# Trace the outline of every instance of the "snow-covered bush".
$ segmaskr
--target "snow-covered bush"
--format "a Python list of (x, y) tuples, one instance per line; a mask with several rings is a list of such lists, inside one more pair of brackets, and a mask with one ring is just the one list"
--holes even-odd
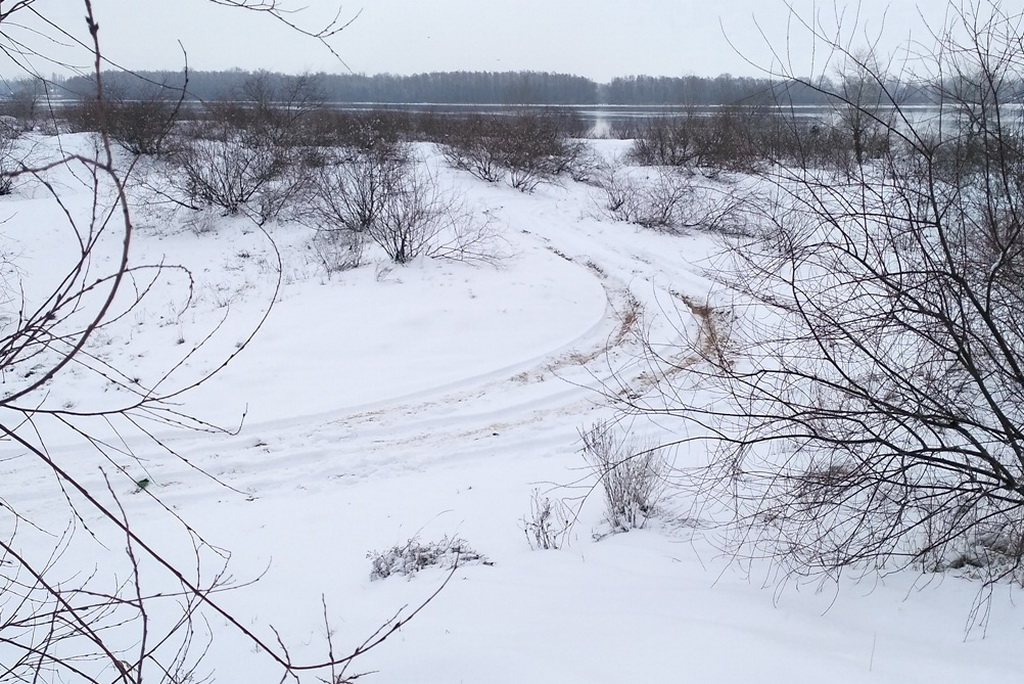
[(358, 232), (339, 230), (318, 230), (310, 242), (310, 247), (317, 261), (328, 277), (340, 272), (361, 266), (363, 254), (363, 234)]
[(383, 579), (394, 575), (409, 576), (429, 567), (450, 568), (458, 565), (475, 564), (493, 565), (491, 561), (475, 550), (463, 539), (456, 537), (450, 538), (446, 536), (435, 542), (422, 542), (414, 537), (403, 545), (396, 545), (384, 551), (371, 551), (366, 554), (372, 565), (370, 576), (371, 580)]
[(522, 519), (522, 528), (532, 549), (560, 549), (565, 540), (565, 536), (570, 526), (569, 517), (563, 504), (559, 501), (541, 495), (539, 491), (534, 490), (531, 497), (530, 514)]
[(664, 489), (664, 477), (667, 465), (657, 446), (639, 441), (619, 432), (609, 423), (600, 422), (581, 432), (583, 456), (599, 480), (604, 496), (606, 520), (614, 532), (622, 532), (643, 527), (657, 512), (657, 503)]
[(661, 230), (678, 228), (683, 204), (693, 195), (693, 185), (691, 179), (679, 173), (657, 171), (650, 177), (639, 178), (620, 171), (612, 171), (601, 180), (599, 185), (605, 196), (603, 207), (612, 218), (644, 227)]
[(740, 203), (728, 187), (694, 175), (670, 169), (649, 168), (641, 170), (620, 167), (606, 170), (596, 178), (594, 183), (604, 194), (601, 204), (602, 210), (613, 219), (656, 230), (674, 231), (692, 228), (728, 232), (735, 232), (739, 223)]

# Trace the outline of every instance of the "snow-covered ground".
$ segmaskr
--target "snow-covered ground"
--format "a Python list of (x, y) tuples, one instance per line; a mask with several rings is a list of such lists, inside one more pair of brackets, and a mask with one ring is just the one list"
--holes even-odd
[[(149, 440), (125, 435), (136, 455), (120, 462), (128, 475), (111, 484), (138, 531), (172, 556), (183, 558), (192, 547), (174, 515), (186, 521), (210, 544), (231, 551), (230, 576), (243, 586), (218, 597), (245, 625), (273, 644), (275, 628), (296, 658), (324, 647), (326, 613), (336, 651), (351, 650), (400, 608), (417, 606), (446, 581), (446, 569), (371, 581), (369, 551), (459, 536), (490, 562), (460, 566), (435, 599), (409, 624), (353, 666), (354, 671), (376, 670), (375, 682), (885, 682), (1020, 681), (1021, 614), (1008, 588), (996, 590), (986, 636), (964, 630), (980, 587), (965, 580), (904, 572), (837, 583), (779, 580), (767, 565), (734, 563), (685, 518), (688, 502), (666, 495), (662, 516), (642, 530), (607, 536), (600, 495), (586, 496), (595, 479), (580, 454), (579, 430), (616, 414), (605, 394), (657, 391), (638, 342), (641, 335), (682, 355), (698, 325), (680, 297), (706, 301), (715, 242), (705, 235), (671, 236), (611, 221), (601, 215), (595, 189), (582, 185), (542, 186), (531, 196), (444, 170), (440, 172), (501, 230), (508, 254), (494, 265), (421, 260), (401, 268), (376, 259), (358, 269), (327, 277), (309, 251), (309, 230), (293, 224), (268, 226), (268, 237), (242, 219), (221, 221), (216, 231), (195, 235), (140, 207), (133, 256), (140, 261), (185, 264), (195, 276), (194, 298), (186, 302), (180, 283), (153, 292), (138, 310), (102, 335), (104, 360), (144, 385), (217, 330), (168, 383), (184, 383), (217, 366), (256, 326), (274, 293), (279, 252), (283, 279), (276, 301), (258, 334), (228, 367), (182, 400), (182, 410), (219, 425), (242, 428), (236, 434), (157, 431), (174, 458)], [(30, 294), (60, 262), (61, 226), (52, 201), (37, 187), (25, 186), (0, 203), (6, 252), (15, 255)], [(0, 459), (3, 500), (47, 532), (60, 532), (67, 519), (50, 476), (5, 444)], [(580, 508), (567, 543), (559, 550), (532, 550), (522, 527), (534, 489)], [(270, 681), (274, 667), (213, 616), (215, 639), (206, 660), (220, 681)], [(93, 374), (72, 372), (55, 384), (46, 400), (83, 408), (109, 399)], [(105, 486), (94, 452), (64, 432), (51, 440), (53, 453), (100, 492)], [(60, 567), (102, 567), (103, 558), (89, 541), (71, 543)], [(57, 179), (71, 208), (88, 207), (88, 189), (66, 173)], [(630, 427), (638, 434), (671, 439), (674, 425), (636, 419)], [(701, 453), (675, 452), (677, 466), (700, 461)], [(611, 156), (622, 143), (604, 140), (602, 151)], [(142, 477), (152, 482), (143, 493), (131, 484)], [(64, 144), (89, 145), (81, 135)]]

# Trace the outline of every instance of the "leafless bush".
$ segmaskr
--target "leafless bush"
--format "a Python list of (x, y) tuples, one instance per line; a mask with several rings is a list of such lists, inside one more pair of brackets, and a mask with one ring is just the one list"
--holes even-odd
[(197, 211), (210, 207), (218, 207), (225, 215), (245, 214), (261, 225), (277, 217), (291, 202), (305, 193), (309, 186), (312, 171), (305, 163), (298, 149), (276, 145), (268, 140), (261, 142), (218, 123), (202, 122), (189, 127), (177, 136), (173, 151), (152, 182), (146, 183), (150, 192), (178, 206)]
[(344, 155), (317, 170), (315, 195), (304, 216), (321, 232), (349, 232), (364, 236), (378, 245), (393, 262), (403, 264), (422, 256), (468, 261), (491, 261), (500, 257), (500, 242), (489, 219), (474, 212), (452, 191), (440, 188), (435, 178), (396, 149), (384, 154), (359, 152)]
[(526, 113), (511, 117), (505, 123), (503, 134), (495, 142), (502, 165), (508, 169), (510, 185), (522, 192), (532, 192), (540, 183), (550, 182), (569, 169), (573, 160), (580, 155), (580, 146), (570, 143), (561, 126), (558, 118), (548, 115)]
[(46, 114), (46, 87), (44, 81), (36, 74), (27, 74), (25, 78), (15, 82), (7, 81), (7, 86), (10, 90), (10, 97), (0, 104), (0, 114), (7, 117), (11, 117), (16, 126), (18, 132), (31, 131), (35, 129)]
[(630, 161), (642, 166), (663, 166), (686, 167), (699, 165), (707, 137), (708, 121), (691, 110), (684, 116), (678, 119), (656, 120), (640, 130), (631, 147), (629, 154)]
[(493, 237), (488, 220), (477, 217), (453, 194), (440, 188), (432, 177), (411, 167), (390, 189), (387, 201), (383, 204), (378, 221), (367, 230), (368, 235), (380, 246), (391, 260), (398, 264), (406, 263), (420, 256), (426, 256), (467, 260), (488, 260), (493, 257), (489, 252), (489, 241)]
[(111, 139), (130, 154), (158, 156), (166, 151), (164, 145), (174, 125), (180, 106), (181, 91), (164, 90), (155, 86), (147, 96), (139, 94), (133, 97), (109, 95), (105, 93), (102, 102), (94, 96), (61, 108), (60, 113), (62, 120), (72, 132), (97, 132), (107, 130)]
[(693, 194), (692, 182), (681, 174), (657, 172), (654, 177), (638, 178), (619, 171), (614, 171), (599, 184), (606, 197), (604, 207), (612, 217), (618, 220), (639, 225), (646, 228), (669, 230), (676, 228), (681, 207)]
[(61, 111), (61, 119), (67, 130), (73, 133), (98, 132), (103, 128), (100, 119), (100, 104), (92, 99), (87, 99), (82, 101), (66, 104)]
[(178, 130), (164, 176), (148, 186), (152, 193), (182, 207), (197, 210), (207, 207), (219, 207), (228, 215), (244, 213), (261, 225), (278, 217), (292, 204), (304, 200), (311, 184), (313, 169), (323, 164), (322, 155), (303, 138), (307, 120), (321, 103), (315, 79), (309, 75), (273, 79), (269, 73), (261, 72), (247, 80), (234, 100), (223, 100), (207, 103), (201, 117)]
[(594, 182), (604, 194), (602, 209), (613, 219), (660, 231), (676, 231), (688, 229), (699, 229), (720, 232), (735, 232), (740, 230), (741, 210), (742, 203), (729, 187), (711, 185), (699, 177), (672, 170), (645, 170), (642, 174), (633, 169), (613, 168), (604, 170)]
[(406, 113), (381, 110), (358, 113), (339, 111), (324, 108), (311, 113), (304, 123), (304, 135), (307, 144), (330, 148), (340, 148), (378, 156), (389, 156), (405, 142), (416, 137), (417, 129), (413, 116)]
[(319, 263), (328, 277), (344, 271), (359, 267), (362, 263), (364, 247), (363, 242), (364, 238), (363, 233), (345, 230), (317, 230), (311, 240), (310, 247)]
[(189, 208), (200, 209), (206, 206), (220, 207), (228, 214), (236, 214), (248, 206), (257, 205), (261, 194), (269, 190), (273, 182), (283, 175), (289, 163), (281, 150), (270, 147), (252, 147), (240, 138), (232, 136), (223, 136), (219, 141), (198, 137), (182, 143), (174, 158), (180, 172), (179, 188)]
[(370, 574), (370, 580), (378, 580), (398, 575), (409, 577), (429, 567), (445, 568), (473, 564), (493, 565), (487, 557), (476, 551), (464, 540), (458, 537), (450, 538), (446, 536), (435, 542), (421, 542), (416, 537), (401, 545), (397, 545), (382, 552), (374, 551), (367, 552), (367, 558), (371, 560), (372, 568)]
[(277, 147), (284, 148), (307, 145), (310, 125), (323, 107), (323, 98), (316, 75), (281, 76), (261, 71), (250, 76), (235, 92), (226, 94), (224, 98), (206, 103), (202, 115), (205, 121), (230, 130), (251, 147)]
[[(837, 170), (847, 174), (855, 165), (884, 157), (890, 142), (887, 127), (874, 124), (867, 115), (855, 116), (847, 103), (837, 104), (834, 116), (815, 121), (807, 121), (780, 107), (748, 102), (743, 104), (721, 107), (711, 112), (688, 111), (678, 116), (654, 121), (634, 131), (628, 161), (643, 166), (679, 167), (710, 177), (723, 172), (754, 173), (775, 163)], [(874, 117), (880, 119), (881, 113), (876, 102)]]
[(446, 160), (452, 167), (465, 171), (486, 182), (496, 183), (504, 177), (505, 169), (500, 159), (494, 139), (498, 136), (498, 124), (494, 118), (475, 115), (458, 122), (445, 138), (441, 146), (441, 150)]
[(535, 489), (531, 495), (530, 514), (522, 519), (521, 524), (531, 548), (547, 550), (561, 548), (564, 542), (570, 526), (568, 513), (561, 502), (542, 495)]
[(465, 119), (442, 140), (442, 151), (449, 165), (466, 171), (487, 182), (497, 182), (507, 176), (509, 184), (523, 192), (532, 192), (542, 183), (554, 181), (559, 175), (575, 171), (581, 176), (587, 175), (589, 162), (586, 157), (587, 144), (568, 138), (567, 123), (555, 115), (531, 112), (523, 112), (507, 116), (476, 116)]
[(16, 178), (23, 175), (23, 164), (16, 152), (16, 132), (0, 125), (0, 196), (8, 195), (13, 192)]
[(644, 527), (648, 520), (656, 515), (658, 501), (663, 491), (666, 465), (659, 448), (617, 432), (614, 426), (608, 423), (597, 423), (581, 433), (583, 456), (600, 481), (604, 496), (606, 520), (614, 532), (623, 532)]
[(123, 148), (131, 154), (159, 156), (164, 150), (163, 145), (175, 121), (178, 103), (172, 100), (159, 98), (136, 101), (120, 101), (107, 108), (108, 125), (111, 137)]
[(382, 221), (388, 204), (402, 185), (406, 176), (411, 173), (408, 153), (397, 148), (393, 150), (366, 152), (362, 151), (346, 152), (336, 155), (314, 171), (315, 195), (307, 211), (308, 216), (322, 229), (341, 230), (358, 233), (368, 232)]
[(139, 86), (130, 90), (123, 86), (104, 88), (102, 101), (94, 94), (90, 97), (70, 106), (66, 111), (65, 120), (72, 123), (72, 130), (95, 132), (106, 130), (111, 139), (128, 152), (134, 155), (158, 156), (166, 151), (164, 144), (168, 138), (181, 109), (184, 95), (183, 89), (173, 88), (150, 82), (142, 82)]
[[(955, 8), (930, 55), (917, 62), (933, 71), (932, 90), (940, 96), (939, 121), (918, 124), (900, 102), (894, 78), (835, 38), (818, 32), (813, 36), (842, 59), (858, 62), (882, 95), (863, 104), (837, 88), (832, 94), (873, 121), (887, 142), (875, 160), (863, 137), (848, 176), (820, 168), (775, 167), (761, 174), (768, 200), (758, 205), (766, 230), (762, 238), (735, 243), (733, 268), (715, 274), (736, 296), (731, 358), (705, 354), (702, 363), (688, 366), (658, 411), (678, 417), (695, 442), (707, 441), (713, 465), (696, 473), (703, 507), (715, 496), (740, 522), (736, 535), (743, 553), (769, 556), (797, 572), (839, 573), (849, 565), (882, 570), (911, 565), (928, 568), (980, 564), (986, 581), (1021, 579), (1024, 491), (1024, 307), (1020, 280), (1024, 207), (1024, 122), (1006, 113), (1003, 84), (1024, 82), (1019, 15), (992, 2)], [(705, 402), (685, 400), (691, 390)], [(880, 107), (896, 114), (876, 117)]]
[(572, 180), (582, 183), (594, 184), (600, 177), (606, 166), (605, 160), (595, 153), (589, 144), (580, 140), (576, 140), (568, 142), (564, 162), (559, 169), (558, 173), (567, 173)]

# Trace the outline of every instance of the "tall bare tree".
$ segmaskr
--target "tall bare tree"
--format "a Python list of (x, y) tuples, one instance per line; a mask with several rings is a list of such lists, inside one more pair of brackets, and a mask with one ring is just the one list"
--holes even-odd
[[(951, 2), (948, 24), (934, 29), (934, 48), (915, 57), (915, 82), (926, 86), (936, 102), (928, 119), (902, 106), (892, 77), (821, 31), (814, 38), (864, 67), (858, 80), (872, 83), (878, 92), (864, 103), (841, 87), (829, 93), (874, 126), (888, 143), (875, 159), (866, 155), (844, 179), (826, 169), (778, 165), (762, 175), (762, 233), (756, 239), (731, 243), (732, 268), (719, 275), (718, 315), (707, 318), (695, 347), (702, 364), (679, 363), (672, 391), (657, 401), (632, 408), (677, 416), (691, 449), (705, 443), (710, 461), (692, 472), (704, 506), (710, 497), (729, 512), (744, 553), (771, 556), (795, 571), (837, 573), (849, 565), (882, 569), (912, 565), (926, 569), (967, 568), (991, 581), (1009, 578), (1024, 583), (1024, 130), (1017, 102), (1024, 82), (1024, 17), (998, 1)], [(880, 106), (894, 113), (892, 118), (878, 116)]]

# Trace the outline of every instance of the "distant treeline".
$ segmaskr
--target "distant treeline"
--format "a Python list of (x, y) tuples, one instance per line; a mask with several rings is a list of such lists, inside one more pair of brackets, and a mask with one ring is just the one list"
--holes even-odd
[[(378, 103), (499, 104), (593, 104), (599, 101), (597, 83), (579, 76), (541, 72), (458, 72), (430, 73), (405, 76), (386, 74), (370, 76), (354, 74), (320, 74), (300, 76), (233, 70), (217, 72), (193, 71), (188, 72), (187, 91), (189, 99), (208, 100), (245, 97), (246, 83), (256, 75), (263, 77), (274, 90), (288, 91), (301, 79), (312, 80), (320, 97), (326, 102), (337, 103), (373, 102)], [(159, 85), (180, 90), (186, 80), (183, 72), (109, 72), (102, 75), (106, 87), (125, 97), (147, 97)], [(65, 80), (61, 85), (71, 97), (82, 97), (95, 92), (92, 77), (76, 77)]]
[[(628, 76), (602, 84), (580, 76), (543, 72), (449, 72), (400, 75), (317, 74), (300, 76), (232, 70), (228, 71), (189, 71), (187, 77), (187, 100), (245, 99), (247, 83), (257, 76), (276, 91), (287, 92), (301, 82), (314, 84), (319, 97), (330, 103), (404, 103), (532, 105), (711, 105), (783, 103), (797, 105), (819, 105), (828, 102), (819, 90), (799, 82), (724, 75), (713, 77), (688, 76), (682, 77)], [(186, 84), (184, 72), (154, 71), (129, 72), (111, 71), (102, 74), (106, 90), (120, 97), (142, 99), (152, 97), (160, 88), (180, 91)], [(94, 77), (71, 77), (59, 83), (54, 93), (74, 98), (88, 98), (95, 92)], [(904, 102), (928, 102), (929, 98), (922, 88), (905, 92)], [(835, 87), (825, 81), (825, 91)]]

